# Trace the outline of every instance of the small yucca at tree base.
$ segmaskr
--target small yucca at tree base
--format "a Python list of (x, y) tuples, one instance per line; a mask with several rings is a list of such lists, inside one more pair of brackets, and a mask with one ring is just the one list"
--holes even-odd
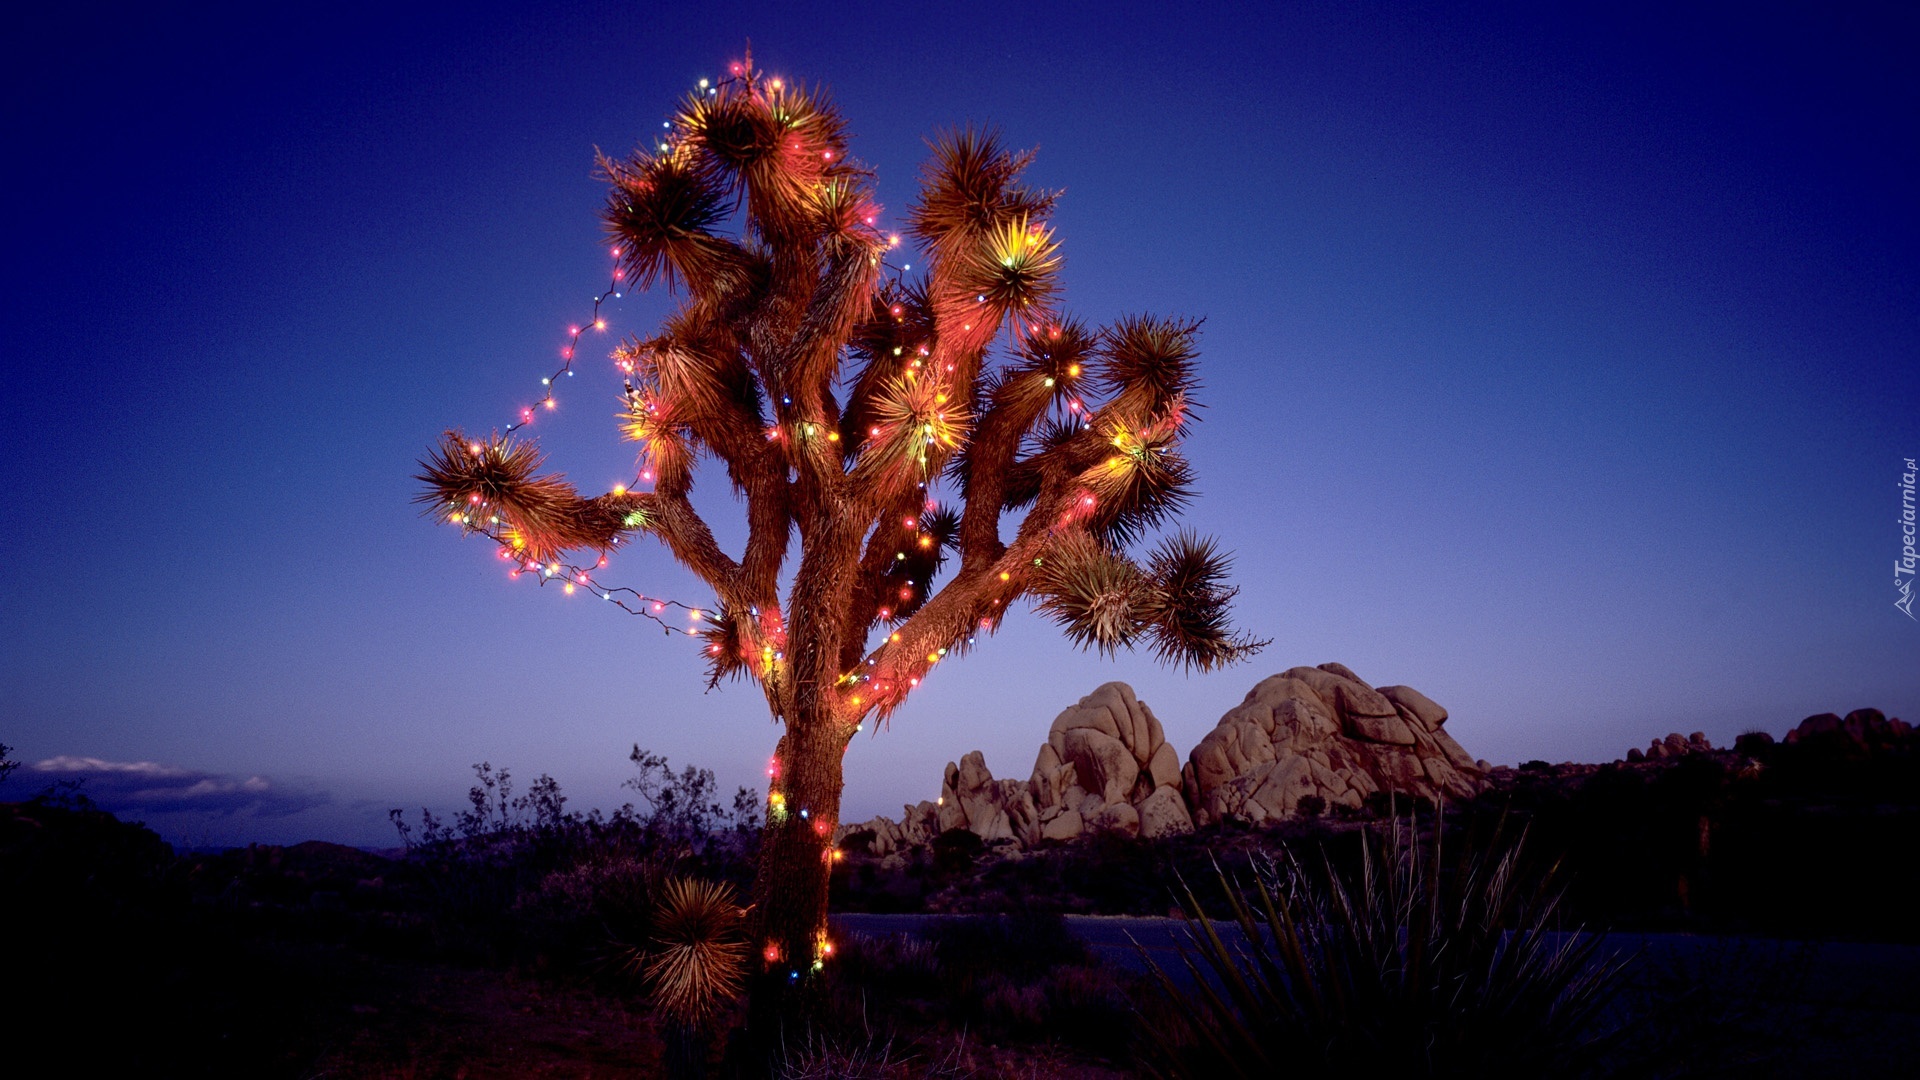
[[(801, 984), (827, 960), (826, 903), (847, 744), (868, 719), (886, 719), (931, 672), (994, 632), (1015, 602), (1029, 596), (1078, 643), (1109, 651), (1144, 643), (1162, 660), (1204, 671), (1244, 658), (1264, 645), (1230, 628), (1226, 557), (1213, 542), (1180, 532), (1140, 559), (1128, 549), (1170, 521), (1189, 498), (1192, 470), (1178, 448), (1193, 419), (1197, 322), (1140, 316), (1093, 329), (1056, 309), (1061, 256), (1046, 219), (1056, 196), (1020, 182), (1031, 155), (1006, 151), (994, 135), (969, 128), (935, 140), (907, 230), (922, 248), (912, 277), (891, 266), (868, 171), (848, 156), (844, 122), (821, 93), (754, 72), (749, 62), (738, 76), (688, 97), (658, 148), (601, 164), (610, 187), (604, 220), (630, 283), (671, 289), (682, 301), (654, 337), (624, 341), (613, 357), (625, 373), (623, 434), (641, 444), (637, 486), (589, 497), (542, 468), (531, 443), (450, 433), (423, 464), (427, 511), (497, 541), (514, 566), (537, 570), (577, 548), (601, 551), (648, 533), (713, 589), (718, 604), (699, 623), (710, 678), (753, 681), (785, 730), (774, 755), (766, 830), (750, 914), (756, 1014), (787, 985)], [(741, 553), (724, 552), (688, 498), (702, 457), (716, 462), (746, 507), (748, 535)], [(790, 589), (778, 588), (798, 542)]]

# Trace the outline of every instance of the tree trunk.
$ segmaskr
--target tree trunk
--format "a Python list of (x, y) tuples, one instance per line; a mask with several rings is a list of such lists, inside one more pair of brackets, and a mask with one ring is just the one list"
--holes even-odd
[[(833, 839), (842, 791), (845, 738), (830, 715), (793, 716), (775, 752), (775, 775), (770, 778), (769, 810), (753, 892), (752, 943), (762, 971), (749, 987), (749, 1040), (765, 1055), (781, 1043), (782, 1027), (802, 1019), (800, 1007), (826, 958), (827, 905)], [(790, 1040), (800, 1033), (790, 1030), (785, 1033)]]

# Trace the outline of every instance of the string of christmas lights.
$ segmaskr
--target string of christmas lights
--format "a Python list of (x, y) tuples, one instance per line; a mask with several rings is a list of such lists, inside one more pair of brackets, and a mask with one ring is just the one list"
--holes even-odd
[[(547, 377), (542, 378), (543, 395), (534, 406), (522, 407), (518, 419), (503, 430), (503, 434), (510, 434), (531, 424), (537, 415), (536, 406), (544, 406), (549, 412), (557, 408), (557, 399), (554, 395), (555, 384), (561, 377), (571, 377), (580, 339), (588, 329), (603, 331), (608, 327), (606, 321), (601, 315), (601, 308), (609, 298), (618, 299), (623, 296), (621, 281), (624, 272), (616, 266), (609, 287), (593, 299), (591, 316), (587, 323), (568, 327), (569, 342), (561, 351), (563, 364)], [(613, 258), (619, 258), (619, 248), (612, 248)]]

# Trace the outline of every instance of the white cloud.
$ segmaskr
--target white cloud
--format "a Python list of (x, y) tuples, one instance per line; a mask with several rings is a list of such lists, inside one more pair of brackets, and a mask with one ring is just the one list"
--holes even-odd
[(101, 808), (116, 813), (165, 813), (190, 811), (274, 817), (295, 813), (332, 801), (327, 792), (279, 786), (261, 775), (239, 776), (217, 774), (149, 761), (119, 762), (84, 756), (62, 755), (40, 761), (23, 771), (21, 779), (38, 778), (50, 784), (66, 781), (79, 781), (79, 792)]

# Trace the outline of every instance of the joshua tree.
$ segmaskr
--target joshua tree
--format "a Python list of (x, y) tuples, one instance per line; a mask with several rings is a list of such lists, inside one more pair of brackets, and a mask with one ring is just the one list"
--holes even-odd
[[(1008, 152), (994, 134), (969, 128), (936, 139), (907, 228), (923, 252), (911, 277), (888, 258), (900, 241), (878, 229), (871, 174), (849, 157), (843, 119), (819, 92), (756, 73), (748, 62), (729, 79), (691, 94), (656, 147), (599, 164), (611, 188), (603, 215), (624, 282), (684, 297), (655, 337), (625, 341), (612, 356), (626, 376), (624, 435), (642, 445), (636, 486), (589, 497), (542, 467), (536, 447), (509, 434), (479, 439), (450, 431), (424, 463), (428, 512), (495, 540), (517, 571), (566, 576), (601, 591), (565, 552), (607, 549), (648, 533), (714, 590), (716, 606), (693, 612), (713, 682), (736, 676), (756, 683), (785, 731), (776, 748), (750, 927), (766, 988), (804, 978), (824, 960), (827, 887), (843, 783), (842, 753), (867, 719), (885, 720), (930, 673), (994, 631), (1016, 601), (1030, 595), (1077, 643), (1108, 651), (1144, 642), (1163, 660), (1204, 670), (1242, 658), (1261, 646), (1228, 627), (1227, 559), (1213, 542), (1181, 531), (1138, 560), (1125, 551), (1167, 522), (1188, 498), (1191, 470), (1177, 449), (1194, 409), (1197, 322), (1137, 316), (1094, 330), (1054, 307), (1061, 257), (1045, 220), (1057, 196), (1020, 183), (1031, 153)], [(723, 551), (688, 499), (701, 455), (712, 457), (744, 501), (749, 534), (738, 558)], [(784, 600), (779, 586), (797, 537), (798, 559)], [(1000, 525), (1010, 513), (1019, 521), (1009, 542)]]

